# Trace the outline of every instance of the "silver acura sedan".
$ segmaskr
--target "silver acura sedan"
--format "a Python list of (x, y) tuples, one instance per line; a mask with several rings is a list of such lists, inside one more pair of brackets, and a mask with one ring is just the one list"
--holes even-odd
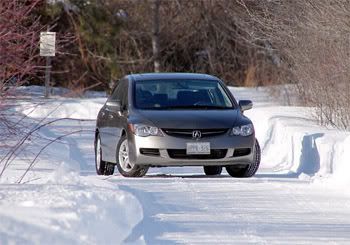
[(115, 166), (124, 177), (141, 177), (145, 175), (150, 167), (181, 166), (203, 166), (206, 175), (216, 175), (221, 174), (223, 166), (232, 177), (252, 177), (258, 169), (260, 162), (260, 148), (255, 136), (254, 128), (250, 119), (243, 115), (243, 111), (252, 108), (252, 102), (248, 100), (242, 100), (237, 103), (235, 99), (223, 82), (214, 76), (202, 74), (180, 73), (151, 73), (147, 74), (135, 74), (126, 76), (120, 80), (100, 111), (97, 118), (95, 138), (95, 158), (97, 175), (113, 175)]

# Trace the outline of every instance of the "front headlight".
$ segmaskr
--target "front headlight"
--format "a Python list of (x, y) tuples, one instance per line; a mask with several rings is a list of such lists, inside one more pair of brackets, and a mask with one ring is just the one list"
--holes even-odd
[(163, 134), (161, 130), (159, 128), (151, 126), (140, 124), (129, 124), (129, 126), (131, 130), (135, 135), (143, 137), (152, 136), (163, 136)]
[(231, 135), (240, 136), (249, 136), (253, 134), (254, 133), (254, 129), (253, 124), (246, 124), (248, 125), (244, 125), (237, 127), (232, 128)]

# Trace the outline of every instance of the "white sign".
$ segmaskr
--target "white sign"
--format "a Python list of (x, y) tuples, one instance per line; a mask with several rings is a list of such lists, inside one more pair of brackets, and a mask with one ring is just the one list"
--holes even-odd
[(41, 32), (40, 35), (40, 56), (55, 56), (55, 50), (56, 36), (56, 32)]

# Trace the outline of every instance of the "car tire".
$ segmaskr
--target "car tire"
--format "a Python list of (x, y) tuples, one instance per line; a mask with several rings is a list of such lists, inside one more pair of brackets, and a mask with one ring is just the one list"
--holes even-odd
[(222, 171), (222, 166), (203, 166), (204, 172), (206, 175), (211, 176), (216, 175), (220, 175)]
[(232, 166), (228, 166), (227, 165), (226, 170), (230, 176), (238, 178), (248, 178), (254, 176), (258, 169), (260, 164), (261, 158), (261, 151), (260, 146), (257, 140), (255, 142), (254, 159), (252, 163), (247, 166), (243, 167)]
[(118, 170), (122, 176), (127, 177), (142, 177), (146, 174), (148, 170), (148, 166), (135, 165), (129, 162), (128, 150), (128, 146), (127, 137), (123, 135), (120, 140), (117, 147), (117, 155), (116, 153), (117, 166)]
[(107, 162), (102, 160), (102, 153), (101, 142), (99, 134), (97, 134), (95, 141), (95, 163), (96, 173), (99, 175), (113, 175), (115, 167), (116, 166), (112, 163)]

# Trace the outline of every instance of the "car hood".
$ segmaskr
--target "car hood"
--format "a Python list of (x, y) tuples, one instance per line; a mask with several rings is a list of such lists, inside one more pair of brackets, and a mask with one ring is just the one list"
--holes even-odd
[(238, 119), (242, 117), (239, 110), (234, 109), (232, 110), (172, 110), (168, 111), (148, 110), (139, 111), (139, 116), (146, 121), (150, 121), (155, 126), (161, 128), (197, 129), (224, 128), (229, 128), (233, 127)]

